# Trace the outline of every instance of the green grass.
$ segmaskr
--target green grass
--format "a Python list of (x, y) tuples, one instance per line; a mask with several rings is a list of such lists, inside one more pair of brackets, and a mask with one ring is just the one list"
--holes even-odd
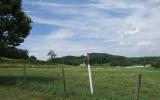
[[(133, 100), (134, 98), (135, 92), (136, 78), (139, 73), (143, 74), (142, 78), (142, 82), (140, 100), (160, 100), (160, 78), (159, 80), (160, 75), (160, 71), (159, 69), (149, 68), (135, 68), (131, 69), (121, 68), (114, 68), (95, 66), (97, 67), (92, 68), (93, 79), (94, 89), (94, 95), (90, 95), (88, 76), (88, 72), (86, 67), (69, 67), (68, 65), (66, 69), (65, 67), (66, 84), (67, 88), (67, 94), (68, 95), (64, 96), (62, 79), (61, 68), (56, 68), (61, 66), (63, 65), (57, 65), (51, 66), (54, 68), (27, 68), (27, 76), (26, 80), (27, 80), (26, 86), (23, 85), (23, 70), (23, 66), (19, 65), (19, 68), (8, 68), (13, 66), (9, 65), (5, 65), (9, 67), (7, 68), (0, 68), (0, 99), (7, 100), (65, 100), (120, 100)], [(46, 67), (48, 65), (41, 65), (42, 67)], [(34, 67), (38, 67), (36, 64)]]
[(32, 61), (28, 59), (18, 59), (4, 58), (2, 57), (0, 61), (0, 66), (10, 64), (16, 65), (19, 64), (17, 65), (23, 64), (24, 65), (25, 64), (30, 65), (34, 64), (35, 65), (43, 65), (47, 64), (47, 62), (38, 60), (34, 60), (36, 61), (32, 60)]

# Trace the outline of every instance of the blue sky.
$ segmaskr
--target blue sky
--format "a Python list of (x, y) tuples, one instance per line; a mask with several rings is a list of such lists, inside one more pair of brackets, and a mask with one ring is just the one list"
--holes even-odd
[(46, 60), (48, 51), (52, 49), (59, 55), (57, 56), (73, 55), (77, 56), (82, 55), (86, 55), (87, 52), (101, 52), (119, 55), (128, 56), (160, 56), (160, 27), (160, 1), (158, 0), (23, 0), (23, 10), (32, 18), (33, 22), (33, 27), (29, 35), (25, 41), (19, 48), (28, 49), (31, 55), (35, 55), (39, 59)]

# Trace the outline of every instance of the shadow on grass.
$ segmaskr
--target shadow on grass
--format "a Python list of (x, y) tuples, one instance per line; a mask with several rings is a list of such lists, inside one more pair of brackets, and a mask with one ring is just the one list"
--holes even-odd
[[(11, 85), (15, 85), (18, 83), (16, 82), (20, 82), (23, 83), (24, 81), (24, 77), (22, 76), (0, 76), (0, 85), (6, 85), (7, 86)], [(31, 82), (46, 83), (46, 84), (50, 82), (53, 82), (58, 79), (49, 77), (35, 76), (28, 76), (26, 77), (26, 81), (27, 83)]]

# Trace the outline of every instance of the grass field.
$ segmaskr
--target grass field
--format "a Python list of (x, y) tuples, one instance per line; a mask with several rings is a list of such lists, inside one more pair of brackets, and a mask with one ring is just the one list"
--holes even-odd
[[(23, 69), (19, 64), (19, 68), (0, 68), (0, 100), (65, 100), (120, 100), (134, 100), (136, 82), (137, 76), (140, 72), (142, 75), (142, 84), (141, 89), (140, 100), (160, 100), (160, 78), (159, 80), (160, 75), (160, 71), (159, 69), (149, 68), (134, 68), (130, 69), (122, 68), (114, 68), (95, 66), (97, 67), (92, 68), (93, 79), (94, 89), (94, 95), (90, 95), (88, 76), (88, 72), (86, 67), (72, 67), (66, 66), (68, 67), (64, 69), (65, 71), (66, 80), (67, 92), (66, 96), (64, 96), (63, 87), (63, 83), (62, 79), (61, 68), (57, 68), (57, 67), (61, 67), (62, 65), (57, 66), (55, 65), (51, 68), (29, 68), (25, 69), (27, 70), (26, 84), (24, 87), (23, 80)], [(10, 65), (6, 65), (4, 66), (13, 67)], [(40, 67), (47, 67), (44, 65)]]

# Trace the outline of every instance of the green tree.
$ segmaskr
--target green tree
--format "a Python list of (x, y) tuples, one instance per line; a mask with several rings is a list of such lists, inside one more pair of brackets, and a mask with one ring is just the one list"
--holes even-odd
[(48, 57), (49, 55), (51, 60), (55, 59), (56, 55), (57, 56), (55, 52), (52, 50), (50, 50), (47, 55)]
[[(19, 44), (25, 41), (23, 40), (28, 36), (31, 29), (31, 25), (32, 21), (31, 20), (25, 13), (22, 9), (22, 0), (0, 0), (0, 53), (1, 53), (3, 48), (14, 47), (21, 45)], [(0, 56), (1, 58), (1, 54)]]
[(29, 59), (32, 61), (38, 60), (37, 59), (35, 56), (31, 55)]

